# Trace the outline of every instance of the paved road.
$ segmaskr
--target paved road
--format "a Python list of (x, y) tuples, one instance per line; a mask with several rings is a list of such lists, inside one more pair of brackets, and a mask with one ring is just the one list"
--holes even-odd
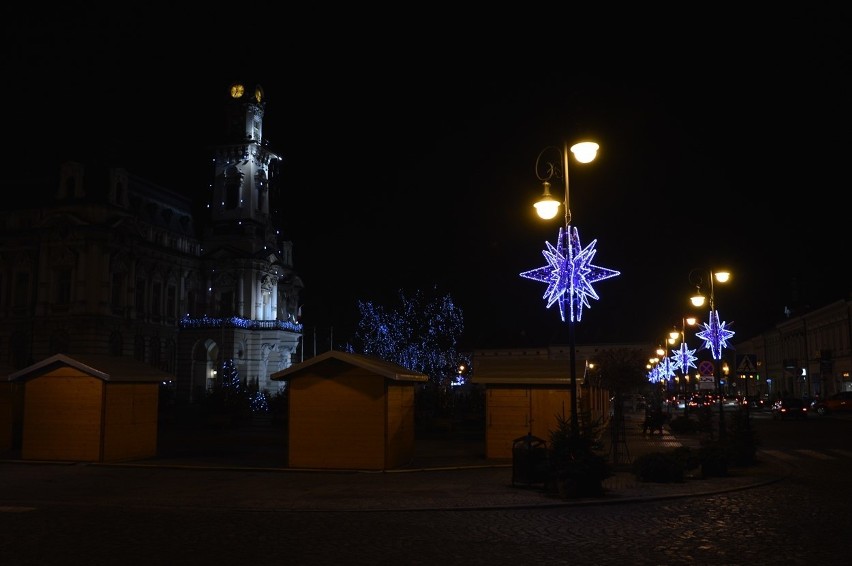
[[(852, 453), (829, 450), (775, 450), (761, 454), (762, 472), (775, 479), (755, 487), (730, 491), (720, 488), (685, 497), (620, 498), (613, 494), (604, 501), (578, 504), (548, 501), (538, 490), (511, 488), (509, 467), (492, 466), (393, 473), (322, 473), (194, 467), (135, 465), (38, 464), (0, 461), (0, 564), (47, 566), (72, 563), (89, 565), (214, 564), (372, 564), (575, 564), (844, 564), (848, 525), (852, 522), (845, 495), (852, 472)], [(487, 501), (497, 494), (517, 498), (516, 505), (457, 506), (459, 499)], [(421, 508), (394, 505), (408, 497), (431, 503)], [(645, 437), (643, 443), (674, 442), (673, 438)]]
[[(274, 504), (276, 492), (287, 485), (289, 474), (261, 472), (203, 471), (83, 466), (0, 466), (4, 479), (10, 476), (17, 492), (4, 494), (0, 523), (0, 554), (3, 566), (77, 564), (95, 565), (208, 564), (443, 564), (634, 564), (844, 564), (850, 515), (846, 495), (852, 467), (852, 456), (790, 453), (784, 466), (792, 473), (780, 481), (745, 490), (701, 496), (582, 506), (535, 506), (482, 509), (383, 510), (280, 508)], [(407, 475), (411, 490), (428, 489), (436, 499), (447, 496), (432, 477), (418, 485), (419, 474)], [(255, 494), (256, 499), (235, 500), (234, 492)], [(327, 498), (346, 498), (346, 493), (328, 493)], [(319, 490), (304, 497), (323, 498)], [(13, 476), (26, 472), (27, 482)], [(28, 493), (16, 489), (25, 484)]]

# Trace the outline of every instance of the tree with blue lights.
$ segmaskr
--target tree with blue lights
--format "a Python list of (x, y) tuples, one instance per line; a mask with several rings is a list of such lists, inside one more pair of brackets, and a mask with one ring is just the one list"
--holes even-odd
[(208, 417), (223, 419), (231, 424), (237, 424), (248, 419), (253, 411), (262, 409), (265, 405), (265, 398), (261, 400), (256, 400), (240, 378), (239, 371), (233, 359), (226, 359), (221, 362), (217, 371), (218, 381), (213, 390), (208, 392), (202, 402)]
[(223, 361), (219, 369), (221, 387), (225, 397), (238, 396), (242, 390), (242, 383), (240, 378), (238, 369), (232, 359), (228, 359)]
[(435, 287), (428, 298), (420, 289), (408, 296), (403, 290), (398, 291), (398, 303), (388, 308), (369, 301), (359, 301), (358, 306), (361, 316), (351, 350), (380, 358), (428, 375), (431, 384), (438, 386), (448, 385), (458, 377), (460, 364), (469, 365), (469, 360), (456, 350), (457, 341), (463, 330), (463, 311), (457, 307), (449, 294), (440, 296)]
[(419, 290), (408, 296), (402, 289), (398, 293), (398, 303), (388, 308), (369, 301), (358, 301), (361, 316), (355, 336), (356, 346), (349, 345), (349, 351), (375, 356), (430, 376), (427, 384), (419, 390), (416, 400), (419, 413), (437, 415), (451, 415), (456, 409), (453, 387), (458, 385), (460, 365), (470, 366), (469, 357), (456, 351), (457, 341), (463, 330), (463, 314), (449, 294), (440, 295), (434, 287), (430, 296)]

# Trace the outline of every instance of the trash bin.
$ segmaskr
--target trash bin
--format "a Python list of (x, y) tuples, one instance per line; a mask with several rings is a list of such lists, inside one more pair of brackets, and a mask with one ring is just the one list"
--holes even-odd
[(512, 486), (519, 484), (529, 485), (546, 483), (549, 472), (549, 465), (546, 441), (534, 436), (530, 433), (513, 441), (513, 447)]

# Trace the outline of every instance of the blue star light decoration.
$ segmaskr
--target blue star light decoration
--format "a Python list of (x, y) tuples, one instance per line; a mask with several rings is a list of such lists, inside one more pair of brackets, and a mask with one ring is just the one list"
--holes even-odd
[(598, 240), (594, 240), (586, 247), (582, 249), (577, 229), (568, 226), (560, 229), (556, 248), (546, 241), (547, 248), (542, 252), (549, 265), (532, 270), (520, 273), (521, 277), (545, 283), (548, 285), (543, 297), (547, 300), (547, 308), (551, 307), (554, 303), (558, 303), (562, 320), (566, 321), (565, 310), (565, 302), (569, 304), (570, 322), (581, 321), (583, 307), (590, 307), (589, 298), (600, 299), (592, 287), (593, 283), (619, 275), (621, 272), (596, 266), (591, 263), (597, 252), (594, 248)]
[(714, 310), (710, 312), (710, 319), (709, 323), (702, 323), (705, 329), (700, 332), (696, 332), (696, 336), (705, 342), (704, 347), (710, 349), (713, 359), (720, 360), (722, 356), (722, 350), (727, 347), (727, 342), (736, 333), (726, 328), (727, 323), (719, 321), (718, 311)]
[(669, 357), (666, 357), (661, 360), (657, 366), (660, 380), (670, 380), (674, 376), (675, 372), (675, 367), (672, 361)]
[(697, 368), (694, 362), (697, 358), (694, 354), (696, 350), (690, 350), (685, 341), (681, 343), (679, 350), (672, 350), (673, 355), (671, 358), (675, 368), (681, 370), (684, 374), (687, 373), (690, 367)]
[(659, 366), (655, 366), (650, 369), (647, 375), (649, 382), (653, 383), (657, 383), (661, 380), (660, 375)]

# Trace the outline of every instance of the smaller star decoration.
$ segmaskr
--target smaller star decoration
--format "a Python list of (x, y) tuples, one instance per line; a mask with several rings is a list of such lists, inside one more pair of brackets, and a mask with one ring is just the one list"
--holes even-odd
[(659, 375), (659, 371), (658, 366), (654, 366), (654, 367), (650, 369), (647, 375), (648, 381), (652, 383), (656, 383), (660, 381)]
[(583, 307), (590, 307), (589, 298), (600, 299), (592, 287), (593, 283), (619, 275), (620, 272), (596, 266), (591, 263), (597, 252), (594, 248), (598, 240), (593, 240), (586, 248), (582, 248), (577, 229), (570, 226), (560, 228), (556, 247), (546, 241), (546, 249), (542, 252), (549, 265), (520, 273), (521, 277), (547, 283), (548, 286), (544, 294), (548, 308), (558, 302), (562, 321), (566, 321), (565, 310), (565, 302), (569, 303), (569, 317), (572, 322), (581, 320)]
[(675, 372), (675, 367), (672, 361), (669, 357), (666, 357), (661, 360), (657, 366), (658, 370), (658, 376), (660, 380), (670, 380), (674, 376)]
[(710, 349), (713, 359), (720, 360), (722, 356), (722, 350), (727, 347), (727, 342), (736, 333), (726, 328), (727, 323), (719, 321), (718, 311), (714, 310), (710, 312), (710, 323), (702, 323), (705, 329), (696, 333), (696, 336), (705, 342), (704, 347)]
[(679, 350), (672, 350), (673, 356), (671, 356), (675, 369), (680, 369), (683, 373), (687, 373), (690, 367), (695, 368), (697, 367), (694, 362), (697, 358), (694, 354), (696, 350), (690, 350), (685, 341), (682, 341)]

